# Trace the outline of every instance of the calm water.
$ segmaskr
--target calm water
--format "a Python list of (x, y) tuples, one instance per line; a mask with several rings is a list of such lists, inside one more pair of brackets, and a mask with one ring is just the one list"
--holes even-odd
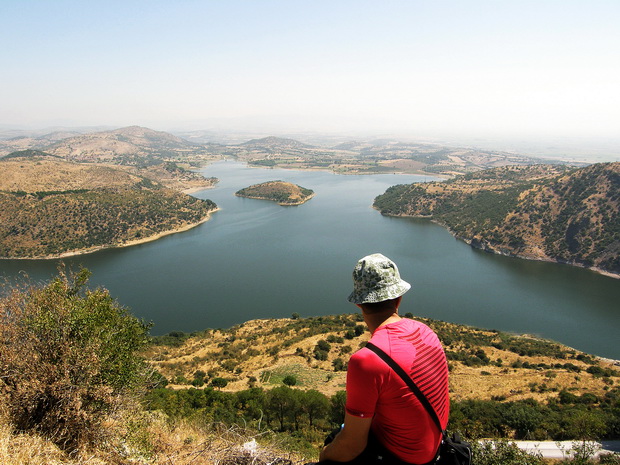
[[(174, 330), (192, 331), (208, 328), (223, 328), (255, 318), (288, 317), (295, 312), (303, 316), (350, 313), (357, 309), (345, 300), (351, 289), (351, 272), (358, 258), (378, 251), (397, 261), (403, 277), (414, 285), (403, 301), (402, 312), (482, 327), (540, 335), (597, 355), (620, 359), (620, 348), (617, 343), (620, 318), (620, 281), (568, 266), (519, 260), (480, 252), (453, 238), (446, 230), (427, 221), (384, 217), (370, 207), (375, 196), (391, 185), (426, 180), (421, 176), (388, 175), (340, 176), (329, 173), (248, 168), (238, 162), (219, 162), (205, 169), (203, 174), (220, 178), (218, 187), (195, 195), (214, 200), (221, 208), (209, 221), (189, 231), (131, 248), (109, 250), (65, 260), (66, 264), (83, 265), (93, 272), (91, 283), (107, 287), (116, 298), (138, 316), (154, 322), (153, 334), (161, 334)], [(300, 207), (283, 207), (271, 202), (234, 197), (235, 190), (268, 180), (285, 180), (314, 190), (317, 196)], [(46, 279), (55, 273), (57, 261), (0, 261), (0, 272), (11, 278), (23, 272), (36, 279)]]

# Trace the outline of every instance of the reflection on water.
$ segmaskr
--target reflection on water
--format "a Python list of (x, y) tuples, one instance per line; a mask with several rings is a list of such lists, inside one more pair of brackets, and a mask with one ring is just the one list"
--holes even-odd
[[(356, 261), (368, 253), (381, 252), (397, 261), (403, 277), (412, 283), (412, 290), (405, 296), (402, 311), (438, 319), (496, 329), (541, 335), (594, 354), (620, 359), (620, 350), (616, 343), (619, 319), (620, 281), (570, 266), (515, 259), (487, 254), (454, 239), (446, 230), (425, 220), (384, 217), (371, 208), (372, 200), (391, 185), (425, 180), (422, 176), (394, 175), (341, 176), (330, 173), (259, 169), (228, 161), (206, 167), (205, 174), (221, 179), (217, 187), (194, 195), (214, 200), (221, 209), (207, 222), (187, 232), (164, 237), (158, 241), (129, 248), (108, 250), (65, 260), (67, 264), (87, 266), (93, 273), (92, 283), (104, 286), (136, 315), (155, 322), (154, 335), (174, 330), (188, 331), (229, 326), (254, 318), (289, 317), (293, 312), (306, 316), (355, 312), (357, 308), (345, 301), (351, 287), (351, 272)], [(269, 180), (289, 181), (315, 191), (316, 196), (304, 205), (284, 208), (272, 202), (234, 197), (235, 190)], [(23, 270), (36, 279), (46, 279), (55, 273), (57, 261), (10, 261), (0, 261), (0, 271), (10, 278)]]

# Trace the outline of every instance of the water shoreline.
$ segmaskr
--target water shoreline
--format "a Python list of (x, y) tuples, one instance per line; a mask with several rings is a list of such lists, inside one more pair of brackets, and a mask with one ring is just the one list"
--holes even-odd
[(191, 223), (171, 230), (163, 231), (147, 237), (124, 242), (119, 244), (115, 244), (101, 245), (88, 248), (65, 252), (58, 254), (42, 256), (26, 257), (0, 257), (0, 260), (55, 260), (94, 253), (103, 250), (129, 247), (143, 244), (155, 241), (163, 237), (170, 235), (187, 231), (192, 229), (206, 222), (211, 218), (211, 214), (221, 209), (217, 208), (208, 212), (206, 216), (196, 223)]
[[(505, 253), (491, 248), (479, 247), (473, 244), (472, 240), (456, 235), (451, 229), (441, 222), (435, 220), (428, 216), (399, 214), (397, 215), (381, 213), (382, 215), (397, 218), (411, 218), (427, 220), (444, 228), (452, 234), (456, 239), (461, 240), (473, 248), (479, 250), (496, 255), (511, 257), (523, 260), (536, 261), (566, 265), (588, 270), (601, 275), (615, 279), (620, 279), (620, 273), (615, 273), (596, 267), (588, 267), (578, 263), (568, 262), (550, 258), (529, 256), (512, 253)], [(375, 210), (379, 211), (376, 207), (372, 206)]]
[(315, 193), (307, 197), (303, 200), (296, 202), (284, 203), (286, 202), (279, 202), (275, 200), (263, 197), (255, 196), (243, 195), (236, 193), (234, 194), (238, 197), (259, 200), (264, 200), (278, 203), (278, 205), (283, 206), (298, 206), (302, 205), (311, 199), (315, 196)]

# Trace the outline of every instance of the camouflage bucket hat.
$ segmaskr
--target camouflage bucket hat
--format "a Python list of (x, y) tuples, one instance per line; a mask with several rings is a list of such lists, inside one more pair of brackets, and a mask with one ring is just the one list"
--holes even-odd
[(394, 299), (403, 295), (410, 289), (411, 285), (405, 281), (401, 279), (398, 269), (395, 263), (381, 254), (373, 254), (360, 259), (354, 269), (353, 274), (354, 289), (348, 298), (349, 302), (357, 304), (381, 302), (382, 301)]

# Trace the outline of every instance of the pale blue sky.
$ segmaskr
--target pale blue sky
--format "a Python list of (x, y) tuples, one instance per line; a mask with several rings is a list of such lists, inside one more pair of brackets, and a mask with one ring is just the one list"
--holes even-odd
[(384, 131), (422, 136), (426, 134), (462, 134), (473, 135), (618, 137), (620, 130), (620, 0), (536, 0), (372, 1), (306, 0), (134, 1), (0, 0), (0, 125), (40, 127), (54, 125), (142, 125), (156, 129), (205, 128), (215, 122), (231, 125), (260, 121), (287, 129), (345, 131), (354, 129)]

